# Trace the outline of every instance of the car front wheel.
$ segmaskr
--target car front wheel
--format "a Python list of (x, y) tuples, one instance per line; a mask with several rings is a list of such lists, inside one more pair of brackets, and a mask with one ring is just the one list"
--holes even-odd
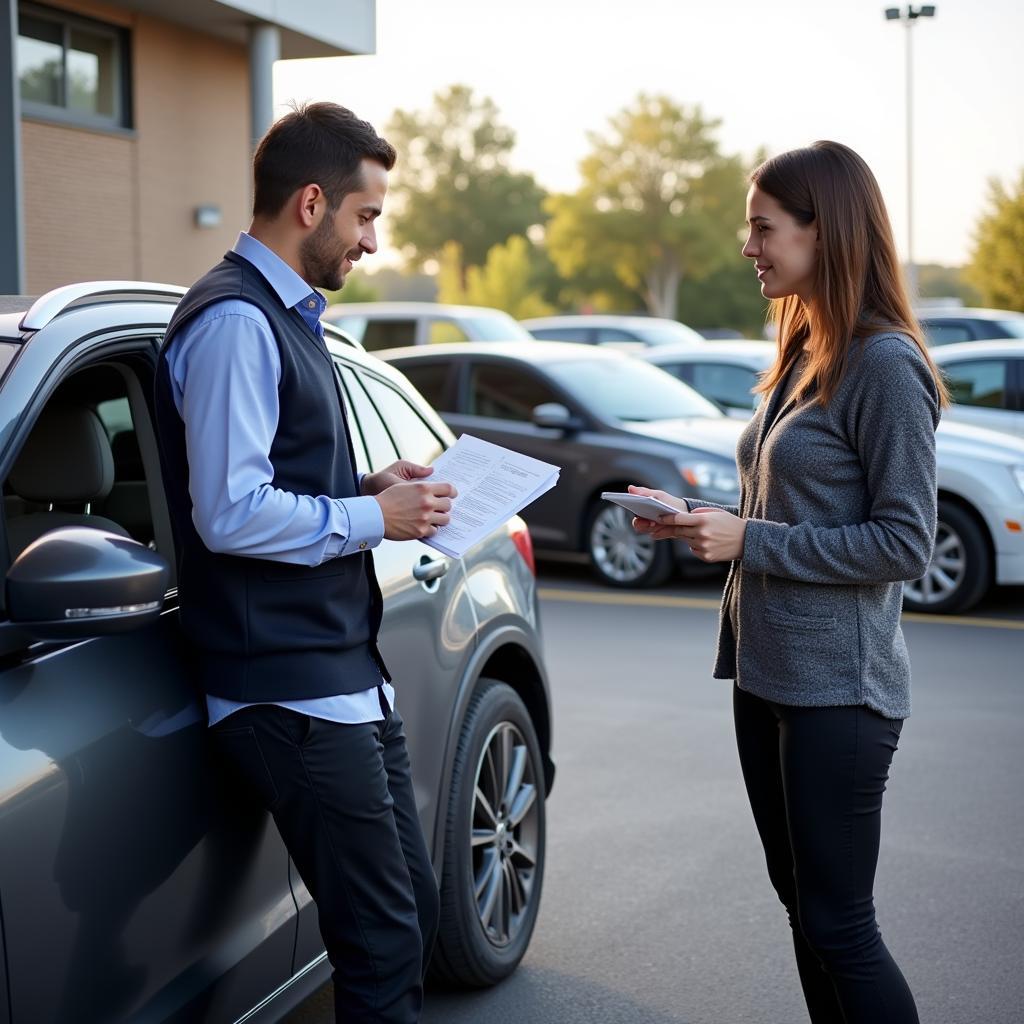
[(593, 572), (602, 582), (612, 586), (627, 588), (640, 588), (657, 586), (665, 582), (671, 574), (675, 562), (671, 542), (652, 540), (649, 536), (637, 533), (632, 526), (633, 515), (627, 510), (610, 502), (599, 502), (590, 512), (586, 531), (587, 548)]
[(535, 729), (524, 703), (510, 686), (497, 680), (481, 680), (467, 711), (455, 757), (447, 816), (444, 865), (441, 886), (441, 914), (437, 946), (430, 966), (433, 979), (460, 987), (483, 987), (495, 984), (513, 972), (525, 953), (535, 925), (541, 895), (545, 850), (545, 810), (543, 764)]
[(922, 578), (904, 584), (904, 609), (908, 611), (934, 613), (958, 613), (973, 607), (986, 593), (991, 583), (992, 571), (991, 557), (983, 530), (969, 513), (957, 505), (940, 500), (934, 551), (928, 568)]

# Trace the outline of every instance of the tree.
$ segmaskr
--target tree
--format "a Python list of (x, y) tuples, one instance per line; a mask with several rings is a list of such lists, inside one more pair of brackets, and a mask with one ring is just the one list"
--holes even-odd
[(995, 178), (989, 181), (989, 209), (981, 218), (975, 232), (975, 242), (970, 262), (964, 276), (977, 288), (985, 305), (1024, 311), (1024, 170), (1017, 181), (1008, 188)]
[(951, 297), (959, 299), (967, 306), (976, 306), (982, 303), (978, 292), (965, 280), (964, 268), (934, 264), (918, 264), (916, 269), (919, 297), (924, 298), (947, 298)]
[(398, 209), (391, 216), (392, 237), (412, 266), (422, 266), (425, 261), (439, 258), (446, 241), (458, 242), (466, 265), (482, 265), (490, 249), (515, 234), (524, 234), (531, 226), (542, 222), (544, 193), (531, 174), (512, 171), (509, 164), (515, 137), (512, 131), (500, 123), (497, 107), (490, 98), (476, 99), (468, 87), (457, 85), (435, 95), (430, 111), (395, 112), (385, 133), (399, 151), (392, 187)]
[(332, 292), (325, 291), (324, 294), (329, 304), (342, 303), (357, 303), (377, 301), (380, 299), (380, 294), (367, 279), (368, 275), (361, 273), (350, 273), (342, 288)]
[(736, 244), (736, 226), (741, 223), (746, 182), (741, 159), (722, 155), (714, 134), (720, 122), (705, 118), (699, 107), (683, 108), (664, 96), (651, 97), (641, 94), (633, 106), (612, 117), (607, 135), (590, 134), (591, 152), (581, 164), (582, 186), (576, 194), (550, 197), (546, 207), (552, 218), (547, 229), (548, 247), (560, 274), (572, 283), (595, 286), (594, 290), (638, 295), (652, 314), (675, 317), (680, 286), (685, 278), (701, 279), (725, 263)]
[(472, 266), (462, 269), (460, 250), (456, 243), (449, 243), (443, 250), (438, 280), (440, 302), (492, 307), (504, 310), (516, 319), (543, 316), (553, 312), (553, 308), (540, 295), (531, 254), (531, 244), (525, 237), (517, 235), (509, 238), (506, 243), (493, 246), (488, 253), (483, 267)]

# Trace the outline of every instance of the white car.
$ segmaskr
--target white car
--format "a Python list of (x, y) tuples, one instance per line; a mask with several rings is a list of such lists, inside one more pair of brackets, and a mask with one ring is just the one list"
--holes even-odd
[[(960, 613), (978, 603), (992, 585), (1024, 585), (1024, 439), (965, 423), (951, 422), (947, 413), (936, 432), (938, 483), (938, 524), (935, 549), (929, 569), (921, 579), (904, 585), (904, 604), (908, 611)], [(735, 416), (751, 417), (759, 397), (751, 394), (759, 375), (773, 363), (776, 345), (766, 342), (717, 342), (701, 349), (683, 345), (645, 351), (641, 357), (665, 369)], [(982, 343), (972, 342), (969, 347), (978, 352)]]
[(450, 342), (532, 340), (527, 331), (510, 315), (498, 309), (444, 304), (429, 302), (370, 302), (366, 303), (340, 303), (328, 307), (323, 316), (323, 320), (336, 326), (360, 342), (365, 350), (371, 352), (402, 346)]
[(637, 315), (568, 314), (520, 321), (521, 325), (535, 338), (597, 345), (627, 350), (641, 350), (647, 347), (678, 344), (705, 344), (705, 339), (693, 329), (675, 320)]
[(1004, 431), (1024, 439), (1024, 340), (1000, 340), (996, 341), (976, 341), (939, 347), (932, 350), (932, 356), (945, 373), (955, 405), (944, 414), (945, 419)]

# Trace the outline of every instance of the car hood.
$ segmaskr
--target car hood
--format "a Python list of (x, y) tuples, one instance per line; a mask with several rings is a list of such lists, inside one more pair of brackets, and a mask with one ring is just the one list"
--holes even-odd
[(961, 423), (956, 423), (942, 420), (936, 431), (936, 455), (955, 455), (1005, 464), (1024, 465), (1024, 440), (1002, 432)]
[(734, 461), (738, 439), (747, 423), (722, 416), (722, 418), (700, 417), (642, 422), (622, 422), (622, 428), (632, 433), (656, 440), (680, 444), (717, 455)]

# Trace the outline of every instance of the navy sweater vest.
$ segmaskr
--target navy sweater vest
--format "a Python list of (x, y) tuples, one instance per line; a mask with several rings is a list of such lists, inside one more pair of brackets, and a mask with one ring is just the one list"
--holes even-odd
[(252, 264), (230, 251), (223, 261), (198, 281), (180, 301), (167, 329), (159, 360), (154, 393), (163, 479), (176, 543), (181, 624), (196, 651), (199, 682), (206, 693), (239, 701), (297, 700), (358, 692), (390, 678), (375, 644), (383, 610), (370, 552), (337, 557), (314, 567), (213, 552), (205, 546), (193, 525), (184, 426), (174, 403), (166, 352), (180, 329), (210, 304), (226, 299), (241, 299), (259, 308), (267, 318), (281, 354), (280, 418), (270, 452), (274, 486), (294, 493), (345, 498), (360, 493), (338, 381), (328, 349), (295, 309), (286, 309), (270, 285)]

